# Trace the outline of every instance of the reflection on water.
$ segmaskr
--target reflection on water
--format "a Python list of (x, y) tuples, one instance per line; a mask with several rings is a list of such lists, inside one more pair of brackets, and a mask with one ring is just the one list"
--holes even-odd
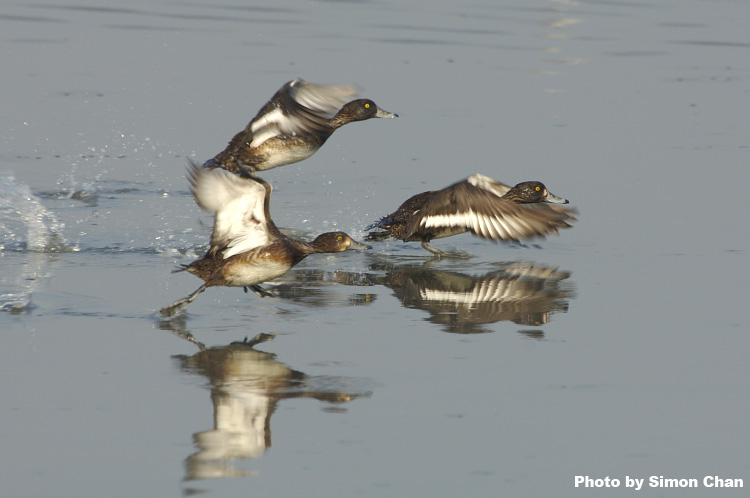
[[(292, 369), (276, 360), (276, 355), (255, 350), (256, 345), (274, 337), (267, 334), (260, 334), (252, 340), (232, 343), (226, 346), (207, 348), (193, 339), (202, 350), (191, 356), (175, 356), (176, 365), (185, 372), (206, 377), (210, 383), (214, 417), (214, 428), (193, 434), (197, 450), (186, 459), (186, 480), (232, 477), (254, 475), (253, 471), (237, 468), (239, 462), (260, 457), (272, 444), (270, 420), (280, 400), (292, 398), (312, 398), (329, 403), (345, 403), (360, 397), (368, 397), (371, 393), (356, 386), (359, 381), (343, 377), (310, 376)], [(162, 328), (167, 328), (189, 340), (193, 336), (182, 328), (179, 321), (162, 322)]]
[[(405, 308), (429, 311), (430, 316), (427, 320), (452, 333), (482, 333), (491, 331), (485, 325), (501, 321), (510, 321), (520, 325), (539, 326), (547, 323), (553, 313), (567, 313), (570, 299), (575, 298), (574, 285), (570, 279), (570, 272), (538, 263), (524, 261), (516, 262), (501, 262), (490, 264), (491, 269), (480, 275), (471, 274), (469, 265), (464, 269), (447, 271), (432, 268), (433, 260), (417, 263), (397, 257), (384, 258), (379, 256), (372, 256), (366, 272), (330, 271), (315, 269), (292, 270), (283, 277), (274, 281), (274, 293), (278, 296), (296, 303), (313, 307), (325, 307), (335, 305), (362, 305), (374, 302), (377, 296), (376, 286), (384, 286), (390, 289)], [(330, 291), (335, 284), (349, 286), (373, 288), (370, 292), (352, 294), (345, 291)]]
[[(418, 263), (396, 256), (366, 255), (354, 271), (299, 268), (270, 283), (277, 298), (310, 308), (324, 308), (332, 306), (359, 306), (374, 303), (383, 287), (387, 287), (405, 308), (425, 310), (430, 313), (429, 321), (450, 332), (465, 333), (488, 332), (487, 324), (503, 321), (535, 326), (546, 323), (552, 314), (567, 311), (569, 299), (574, 297), (569, 273), (537, 263), (520, 262), (484, 264), (487, 269), (483, 275), (472, 274), (474, 265), (451, 266), (450, 271), (441, 269), (441, 264), (420, 258)], [(72, 199), (94, 207), (102, 195), (124, 196), (134, 191), (140, 195), (147, 191), (128, 184), (73, 190), (65, 194), (61, 192), (32, 193), (28, 187), (7, 176), (0, 178), (0, 227), (3, 237), (0, 253), (24, 258), (22, 263), (11, 266), (18, 271), (5, 271), (2, 276), (3, 290), (0, 294), (0, 309), (18, 312), (30, 309), (32, 292), (40, 277), (47, 275), (46, 268), (52, 260), (49, 252), (82, 251), (122, 252), (123, 248), (107, 245), (98, 248), (96, 242), (106, 242), (110, 233), (103, 234), (101, 241), (92, 240), (92, 246), (71, 248), (62, 235), (63, 225), (40, 201), (44, 199)], [(176, 247), (174, 237), (165, 237), (154, 248), (137, 245), (126, 248), (125, 252), (160, 252), (171, 246), (173, 252), (184, 252)], [(353, 292), (352, 288), (363, 289), (365, 292)], [(159, 197), (159, 191), (149, 193)]]
[(371, 269), (381, 269), (387, 272), (380, 279), (381, 283), (391, 289), (405, 308), (425, 310), (430, 313), (429, 322), (442, 326), (446, 332), (461, 333), (476, 333), (491, 332), (484, 325), (501, 321), (510, 321), (518, 324), (537, 326), (548, 322), (552, 314), (568, 312), (569, 300), (574, 297), (573, 285), (569, 282), (570, 272), (536, 263), (526, 262), (506, 262), (493, 264), (497, 268), (480, 275), (476, 275), (455, 271), (434, 270), (428, 267), (408, 265), (393, 265), (387, 261), (372, 265)]
[[(50, 267), (56, 263), (57, 255), (44, 254), (32, 252), (22, 255), (15, 254), (11, 255), (5, 255), (0, 250), (0, 259), (3, 263), (3, 267), (0, 273), (0, 311), (6, 311), (13, 314), (20, 313), (27, 313), (33, 309), (33, 293), (39, 288), (40, 283), (50, 278), (53, 273)], [(8, 258), (12, 261), (4, 261)]]
[[(273, 288), (276, 295), (315, 308), (333, 305), (347, 305), (373, 302), (377, 285), (387, 287), (405, 308), (429, 311), (427, 320), (452, 333), (479, 333), (492, 331), (485, 326), (500, 321), (511, 321), (518, 324), (536, 326), (547, 323), (553, 313), (566, 312), (574, 292), (569, 272), (533, 262), (503, 262), (487, 264), (490, 269), (478, 275), (456, 270), (432, 269), (434, 260), (416, 262), (399, 258), (372, 256), (366, 272), (327, 271), (318, 269), (302, 269), (290, 272)], [(176, 365), (183, 371), (205, 377), (210, 385), (214, 417), (213, 428), (193, 434), (196, 452), (186, 458), (186, 480), (250, 476), (254, 471), (241, 468), (242, 462), (261, 457), (272, 444), (271, 418), (280, 400), (290, 398), (312, 398), (329, 403), (344, 403), (371, 394), (352, 378), (312, 376), (290, 368), (277, 360), (276, 355), (256, 350), (255, 346), (275, 336), (261, 333), (253, 339), (208, 349), (186, 329), (184, 317), (158, 322), (160, 328), (172, 332), (196, 345), (200, 351), (192, 356), (175, 356)], [(328, 292), (327, 288), (352, 287), (373, 287), (373, 292), (365, 293)], [(518, 331), (531, 339), (544, 337), (540, 328)]]
[(376, 277), (364, 272), (352, 272), (337, 270), (307, 269), (294, 269), (283, 276), (272, 281), (274, 295), (285, 300), (310, 307), (351, 306), (356, 306), (369, 304), (375, 301), (377, 296), (375, 292), (351, 293), (339, 287), (341, 285), (359, 287), (367, 287), (375, 284)]

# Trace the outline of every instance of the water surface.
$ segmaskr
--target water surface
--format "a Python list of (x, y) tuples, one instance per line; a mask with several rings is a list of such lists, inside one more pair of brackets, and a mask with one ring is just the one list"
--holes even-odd
[[(745, 187), (750, 180), (746, 115), (750, 53), (744, 2), (663, 0), (649, 3), (552, 1), (450, 2), (174, 3), (127, 4), (110, 0), (103, 3), (17, 3), (0, 6), (0, 59), (5, 70), (0, 170), (0, 323), (6, 342), (0, 355), (4, 378), (0, 431), (0, 478), (7, 496), (176, 496), (202, 492), (210, 496), (621, 496), (632, 490), (574, 488), (574, 477), (742, 478), (749, 481), (747, 277), (749, 273)], [(203, 255), (213, 221), (193, 203), (184, 174), (188, 157), (204, 160), (219, 152), (283, 83), (297, 76), (318, 83), (358, 82), (375, 102), (402, 117), (353, 124), (339, 130), (314, 157), (264, 174), (274, 186), (274, 221), (304, 239), (337, 228), (362, 239), (364, 227), (417, 192), (439, 188), (478, 172), (508, 183), (538, 179), (580, 209), (579, 223), (559, 236), (525, 245), (497, 245), (465, 235), (434, 242), (438, 248), (469, 251), (473, 259), (432, 261), (417, 243), (379, 242), (370, 252), (312, 256), (272, 285), (278, 297), (261, 299), (238, 289), (208, 289), (175, 321), (159, 321), (154, 311), (198, 288), (198, 278), (170, 270)], [(644, 488), (644, 496), (744, 496), (743, 490)]]

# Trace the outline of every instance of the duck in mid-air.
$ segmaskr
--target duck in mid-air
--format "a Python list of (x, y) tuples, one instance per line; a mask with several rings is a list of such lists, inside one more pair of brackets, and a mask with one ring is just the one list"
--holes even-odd
[(381, 109), (370, 99), (354, 99), (358, 89), (353, 85), (316, 85), (301, 79), (295, 79), (282, 86), (242, 131), (236, 134), (223, 151), (205, 163), (206, 167), (224, 169), (243, 176), (254, 176), (255, 172), (297, 162), (307, 158), (314, 154), (338, 128), (348, 123), (375, 118), (395, 118), (399, 115)]
[(272, 186), (260, 178), (244, 178), (221, 169), (208, 169), (191, 165), (189, 171), (190, 186), (196, 202), (204, 210), (214, 213), (214, 224), (209, 249), (204, 257), (189, 264), (177, 271), (187, 271), (204, 280), (204, 284), (189, 296), (161, 309), (159, 313), (164, 317), (172, 317), (210, 286), (232, 286), (249, 288), (262, 297), (273, 294), (262, 287), (258, 284), (277, 278), (311, 254), (341, 252), (347, 250), (371, 248), (354, 240), (344, 232), (330, 232), (322, 234), (309, 243), (296, 240), (281, 233), (271, 219), (269, 205)]
[(428, 245), (431, 240), (468, 232), (490, 240), (516, 241), (537, 236), (542, 237), (552, 233), (558, 233), (558, 229), (570, 227), (577, 210), (557, 205), (568, 204), (567, 200), (551, 194), (543, 183), (534, 181), (523, 182), (511, 187), (481, 174), (477, 174), (440, 190), (424, 192), (409, 198), (393, 213), (366, 227), (369, 233), (365, 240), (371, 241), (389, 238), (421, 242), (424, 249), (438, 256), (464, 256), (464, 253), (447, 253)]

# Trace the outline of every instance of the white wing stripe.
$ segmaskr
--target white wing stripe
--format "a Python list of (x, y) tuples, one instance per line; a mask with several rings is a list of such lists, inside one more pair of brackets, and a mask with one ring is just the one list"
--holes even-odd
[(519, 239), (537, 234), (542, 235), (548, 230), (547, 226), (540, 226), (542, 222), (535, 219), (526, 220), (518, 214), (510, 214), (504, 215), (500, 213), (493, 215), (478, 213), (470, 209), (466, 212), (428, 216), (424, 216), (420, 221), (420, 227), (429, 228), (443, 228), (460, 227), (470, 230), (483, 237), (498, 240)]
[(494, 216), (482, 215), (471, 210), (461, 213), (429, 216), (425, 216), (420, 222), (420, 226), (427, 228), (434, 227), (462, 227), (473, 230), (475, 233), (480, 234), (486, 238), (499, 239), (507, 238), (508, 235), (524, 231), (517, 224), (510, 220)]
[(252, 123), (251, 127), (251, 131), (254, 133), (258, 131), (259, 129), (279, 123), (286, 118), (283, 112), (280, 108), (275, 108), (274, 110), (263, 115), (259, 117), (256, 121)]

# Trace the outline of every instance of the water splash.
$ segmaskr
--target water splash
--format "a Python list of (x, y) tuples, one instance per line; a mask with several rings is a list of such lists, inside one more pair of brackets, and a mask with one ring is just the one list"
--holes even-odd
[(0, 294), (0, 311), (9, 312), (12, 314), (28, 312), (32, 307), (31, 300), (32, 291), (23, 291), (25, 292), (11, 293), (6, 293)]
[(39, 198), (33, 194), (28, 186), (18, 182), (10, 173), (0, 177), (0, 251), (67, 252), (75, 250), (66, 241), (62, 233), (64, 225), (57, 220), (53, 214), (42, 205)]

